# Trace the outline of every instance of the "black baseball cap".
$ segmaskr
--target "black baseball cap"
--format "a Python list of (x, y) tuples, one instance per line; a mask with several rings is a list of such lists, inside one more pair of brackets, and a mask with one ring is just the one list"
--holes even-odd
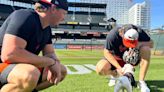
[(68, 11), (68, 4), (67, 0), (35, 0), (35, 1), (43, 3), (47, 5), (52, 5), (53, 4), (57, 6), (59, 8), (61, 8), (67, 11)]

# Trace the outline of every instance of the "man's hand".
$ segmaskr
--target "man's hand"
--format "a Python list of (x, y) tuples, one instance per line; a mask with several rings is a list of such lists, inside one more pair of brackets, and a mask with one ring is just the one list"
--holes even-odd
[(59, 61), (55, 61), (55, 64), (50, 66), (49, 65), (48, 74), (47, 80), (51, 83), (54, 83), (56, 86), (61, 80), (61, 65)]
[(141, 58), (140, 54), (139, 49), (135, 48), (130, 48), (124, 52), (123, 57), (123, 61), (128, 64), (134, 65), (138, 65), (141, 59)]
[(122, 68), (120, 68), (116, 69), (116, 70), (120, 77), (121, 76), (124, 74), (124, 73)]

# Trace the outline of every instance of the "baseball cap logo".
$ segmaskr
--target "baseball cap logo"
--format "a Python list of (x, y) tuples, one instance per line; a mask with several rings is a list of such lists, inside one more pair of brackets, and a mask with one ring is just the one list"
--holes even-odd
[(46, 1), (51, 2), (53, 0), (48, 0)]
[(136, 40), (137, 38), (132, 36), (128, 36), (128, 39), (132, 40)]

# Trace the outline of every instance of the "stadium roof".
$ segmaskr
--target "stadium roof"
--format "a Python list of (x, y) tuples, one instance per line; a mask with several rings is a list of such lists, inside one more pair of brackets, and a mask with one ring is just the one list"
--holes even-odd
[[(100, 16), (101, 15), (105, 16), (105, 12), (90, 12), (90, 15), (95, 15)], [(75, 15), (76, 14), (88, 15), (88, 12), (86, 11), (75, 11)], [(68, 11), (68, 14), (73, 14), (74, 11)]]
[(30, 4), (34, 3), (34, 0), (11, 0), (9, 1), (14, 1), (26, 3), (30, 3)]
[[(84, 7), (97, 8), (106, 8), (106, 4), (90, 3), (86, 3), (78, 2), (69, 2), (69, 7)], [(33, 2), (38, 0), (36, 0), (9, 0), (12, 1), (16, 1), (26, 3), (32, 4), (35, 3)]]
[(102, 4), (94, 3), (89, 3), (75, 2), (69, 2), (69, 7), (84, 7), (97, 8), (106, 8), (106, 4)]

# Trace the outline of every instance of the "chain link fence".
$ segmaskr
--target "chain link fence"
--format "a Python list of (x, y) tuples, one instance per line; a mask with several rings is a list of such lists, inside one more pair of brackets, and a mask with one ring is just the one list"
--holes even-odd
[(154, 48), (152, 50), (152, 54), (157, 55), (164, 55), (164, 34), (163, 34), (157, 33), (159, 34), (152, 34), (149, 36), (153, 39), (154, 43)]

